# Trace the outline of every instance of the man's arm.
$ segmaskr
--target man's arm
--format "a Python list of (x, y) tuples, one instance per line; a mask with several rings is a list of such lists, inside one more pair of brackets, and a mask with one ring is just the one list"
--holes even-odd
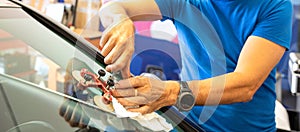
[(228, 104), (238, 102), (245, 102), (250, 101), (255, 93), (259, 88), (268, 76), (271, 71), (279, 61), (286, 49), (283, 47), (263, 38), (254, 36), (250, 36), (246, 42), (243, 48), (239, 57), (237, 66), (234, 72), (219, 76), (204, 80), (196, 81), (190, 81), (189, 85), (193, 92), (196, 98), (196, 105), (205, 105)]
[(100, 17), (102, 25), (106, 28), (101, 38), (100, 43), (101, 54), (105, 57), (104, 61), (107, 65), (106, 70), (112, 72), (121, 71), (123, 78), (128, 78), (130, 75), (130, 63), (134, 50), (134, 35), (135, 29), (132, 21), (143, 20), (157, 20), (162, 18), (158, 7), (154, 0), (121, 0), (119, 1), (112, 1), (104, 5), (100, 10)]
[[(196, 105), (211, 105), (226, 104), (250, 101), (255, 93), (265, 80), (271, 71), (279, 61), (286, 49), (286, 48), (276, 44), (264, 38), (254, 36), (250, 36), (246, 42), (241, 52), (237, 66), (234, 72), (229, 73), (219, 76), (203, 80), (197, 80), (189, 81), (188, 84), (196, 98)], [(112, 91), (113, 96), (117, 97), (120, 103), (125, 106), (141, 106), (138, 108), (131, 108), (128, 110), (135, 112), (140, 112), (144, 114), (152, 112), (164, 106), (170, 106), (176, 103), (180, 87), (179, 83), (176, 81), (161, 81), (144, 77), (139, 76), (119, 81), (116, 85), (116, 90)]]
[(161, 15), (160, 11), (157, 5), (154, 0), (115, 0), (103, 5), (100, 10), (100, 15), (101, 21), (104, 27), (108, 27), (111, 24), (120, 21), (120, 17), (122, 19), (130, 17), (129, 18), (133, 21), (143, 21), (158, 20), (162, 18)]

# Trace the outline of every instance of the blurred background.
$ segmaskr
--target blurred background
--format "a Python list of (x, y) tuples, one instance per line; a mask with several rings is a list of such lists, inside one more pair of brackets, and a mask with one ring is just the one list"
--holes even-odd
[[(132, 59), (131, 71), (134, 75), (138, 75), (144, 72), (149, 72), (154, 74), (164, 80), (180, 80), (180, 73), (181, 65), (177, 34), (176, 30), (171, 21), (155, 21), (153, 22), (135, 22), (136, 30), (136, 36), (135, 40), (136, 44), (134, 57)], [(101, 37), (101, 33), (104, 29), (101, 25), (99, 18), (98, 11), (102, 5), (103, 5), (110, 0), (34, 0), (22, 0), (22, 2), (36, 9), (45, 14), (54, 20), (64, 25), (90, 42), (98, 48), (99, 41)], [(292, 38), (290, 50), (286, 52), (284, 56), (278, 65), (276, 92), (277, 92), (277, 99), (289, 113), (290, 122), (293, 130), (300, 130), (299, 120), (300, 104), (300, 99), (299, 95), (296, 95), (291, 92), (291, 83), (289, 77), (295, 71), (291, 71), (291, 67), (289, 66), (289, 62), (292, 63), (291, 60), (290, 53), (298, 53), (300, 44), (299, 41), (300, 35), (299, 37), (300, 4), (300, 0), (292, 0), (293, 4), (293, 23)], [(295, 60), (298, 60), (297, 56)]]

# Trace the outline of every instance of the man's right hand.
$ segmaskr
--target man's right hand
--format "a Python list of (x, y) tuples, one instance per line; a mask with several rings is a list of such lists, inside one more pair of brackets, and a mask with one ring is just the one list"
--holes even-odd
[(120, 18), (114, 18), (119, 20), (115, 23), (111, 24), (104, 32), (102, 37), (100, 41), (100, 48), (102, 48), (101, 54), (105, 57), (104, 61), (107, 65), (106, 70), (110, 72), (114, 72), (121, 71), (122, 75), (123, 78), (127, 78), (130, 77), (130, 64), (132, 56), (134, 52), (134, 33), (135, 31), (133, 23), (129, 18), (123, 17), (121, 17), (117, 16)]
[(100, 41), (100, 49), (102, 49), (101, 53), (105, 58), (104, 62), (107, 64), (106, 70), (112, 72), (121, 71), (124, 79), (130, 77), (130, 63), (132, 56), (134, 52), (134, 37), (135, 29), (132, 21), (143, 21), (158, 20), (162, 19), (160, 11), (157, 5), (154, 0), (129, 0), (123, 1), (117, 0), (119, 1), (111, 1), (103, 5), (100, 10), (99, 13), (102, 25), (106, 28)]

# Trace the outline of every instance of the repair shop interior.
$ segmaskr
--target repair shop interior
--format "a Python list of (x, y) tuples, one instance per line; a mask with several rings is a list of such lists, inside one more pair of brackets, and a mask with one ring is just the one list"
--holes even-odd
[[(189, 132), (222, 131), (276, 131), (281, 132), (300, 131), (300, 0), (252, 0), (248, 1), (228, 0), (46, 0), (0, 0), (0, 132), (104, 132), (185, 131)], [(119, 20), (122, 13), (126, 15), (125, 19)]]

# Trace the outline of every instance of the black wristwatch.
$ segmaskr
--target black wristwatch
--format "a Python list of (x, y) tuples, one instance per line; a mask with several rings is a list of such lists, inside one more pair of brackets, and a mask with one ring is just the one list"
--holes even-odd
[(195, 103), (195, 98), (186, 81), (180, 81), (180, 91), (178, 95), (177, 101), (175, 105), (176, 108), (180, 111), (187, 111), (191, 110)]

